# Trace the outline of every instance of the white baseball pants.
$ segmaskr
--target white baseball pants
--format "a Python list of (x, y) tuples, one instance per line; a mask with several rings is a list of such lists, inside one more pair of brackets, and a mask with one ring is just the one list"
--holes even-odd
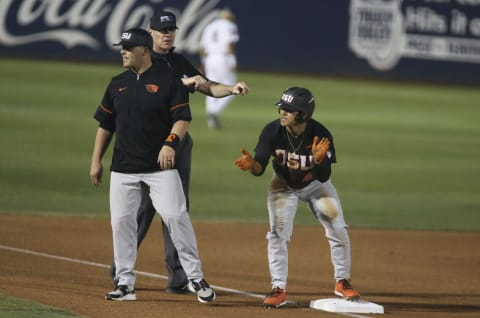
[[(231, 54), (223, 55), (225, 54), (216, 54), (212, 55), (208, 55), (204, 60), (205, 76), (211, 80), (220, 83), (230, 85), (234, 85), (237, 79), (236, 70), (236, 57)], [(206, 97), (206, 110), (207, 114), (212, 114), (216, 115), (223, 111), (233, 99), (233, 95), (220, 98), (216, 98), (209, 96)]]
[(137, 213), (141, 200), (141, 187), (139, 183), (143, 182), (149, 186), (153, 205), (162, 218), (168, 229), (174, 245), (178, 252), (180, 260), (188, 278), (197, 280), (203, 278), (195, 234), (186, 206), (186, 201), (177, 169), (168, 170), (150, 173), (128, 174), (115, 172), (111, 172), (110, 189), (110, 199), (111, 221), (113, 240), (114, 259), (116, 266), (116, 278), (120, 285), (127, 285), (130, 289), (134, 289), (135, 283), (134, 267), (137, 255)]

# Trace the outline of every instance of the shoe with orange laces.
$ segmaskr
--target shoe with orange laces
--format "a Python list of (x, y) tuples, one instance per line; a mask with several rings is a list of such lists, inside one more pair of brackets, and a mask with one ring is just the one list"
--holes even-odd
[(278, 287), (274, 287), (271, 292), (270, 295), (265, 298), (264, 302), (264, 306), (268, 308), (278, 308), (282, 307), (287, 304), (286, 292), (282, 289)]
[(335, 283), (335, 289), (334, 291), (335, 295), (342, 297), (347, 300), (358, 300), (360, 297), (360, 293), (353, 288), (350, 283), (350, 279), (343, 279)]

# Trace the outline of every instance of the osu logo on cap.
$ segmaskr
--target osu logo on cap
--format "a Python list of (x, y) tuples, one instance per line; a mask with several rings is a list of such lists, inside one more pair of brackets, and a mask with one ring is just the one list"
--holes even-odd
[(291, 103), (293, 100), (294, 99), (292, 95), (286, 94), (282, 94), (282, 98), (280, 98), (286, 102)]
[(132, 34), (129, 32), (124, 32), (123, 34), (122, 32), (121, 39), (129, 40), (131, 38)]

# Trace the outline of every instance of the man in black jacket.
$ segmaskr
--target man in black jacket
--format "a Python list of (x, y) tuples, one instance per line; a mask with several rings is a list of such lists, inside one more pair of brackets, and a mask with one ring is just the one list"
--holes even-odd
[(150, 189), (149, 194), (155, 208), (161, 216), (166, 228), (172, 235), (171, 240), (180, 252), (179, 256), (184, 267), (189, 284), (196, 293), (199, 302), (209, 302), (215, 300), (215, 293), (203, 277), (194, 230), (187, 212), (186, 202), (178, 172), (175, 168), (178, 147), (187, 132), (191, 119), (188, 92), (181, 81), (172, 77), (167, 68), (153, 65), (151, 58), (152, 39), (146, 30), (135, 28), (122, 33), (121, 41), (114, 45), (121, 45), (122, 64), (128, 70), (112, 78), (96, 111), (94, 117), (99, 122), (91, 164), (90, 173), (92, 184), (97, 186), (101, 183), (103, 169), (101, 160), (114, 134), (116, 136), (111, 167), (110, 188), (110, 208), (114, 255), (116, 287), (104, 297), (108, 300), (136, 300), (135, 289), (135, 273), (134, 268), (137, 255), (137, 213), (142, 197), (141, 184), (146, 184)]
[[(176, 17), (172, 12), (162, 11), (152, 15), (149, 32), (153, 40), (152, 62), (158, 64), (169, 67), (175, 77), (181, 79), (184, 85), (188, 87), (191, 93), (198, 91), (203, 94), (219, 98), (232, 95), (243, 95), (248, 94), (249, 89), (246, 83), (240, 81), (234, 85), (227, 85), (209, 80), (200, 72), (182, 55), (174, 52), (174, 44), (177, 27), (176, 22)], [(162, 221), (164, 245), (164, 250), (168, 279), (166, 291), (179, 294), (189, 294), (194, 292), (189, 282), (167, 229)], [(191, 136), (187, 132), (177, 150), (176, 167), (179, 173), (187, 202), (187, 209), (189, 205), (189, 191), (191, 164), (191, 158), (193, 143)], [(148, 187), (142, 184), (142, 202), (137, 215), (138, 228), (137, 233), (138, 248), (146, 235), (154, 217), (155, 211), (148, 193)], [(116, 264), (112, 264), (110, 273), (112, 279), (116, 285), (114, 277)]]

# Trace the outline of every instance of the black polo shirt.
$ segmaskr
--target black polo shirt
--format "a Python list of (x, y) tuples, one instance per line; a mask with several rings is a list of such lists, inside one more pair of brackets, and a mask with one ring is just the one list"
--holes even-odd
[(179, 120), (190, 121), (192, 120), (189, 104), (189, 93), (179, 78), (172, 78), (172, 74), (163, 67), (154, 65), (140, 75), (130, 70), (125, 71), (117, 76), (113, 77), (107, 88), (101, 103), (94, 115), (95, 120), (99, 121), (99, 126), (115, 134), (116, 137), (111, 167), (112, 171), (127, 173), (151, 172), (161, 170), (157, 162), (159, 152), (174, 123)]

